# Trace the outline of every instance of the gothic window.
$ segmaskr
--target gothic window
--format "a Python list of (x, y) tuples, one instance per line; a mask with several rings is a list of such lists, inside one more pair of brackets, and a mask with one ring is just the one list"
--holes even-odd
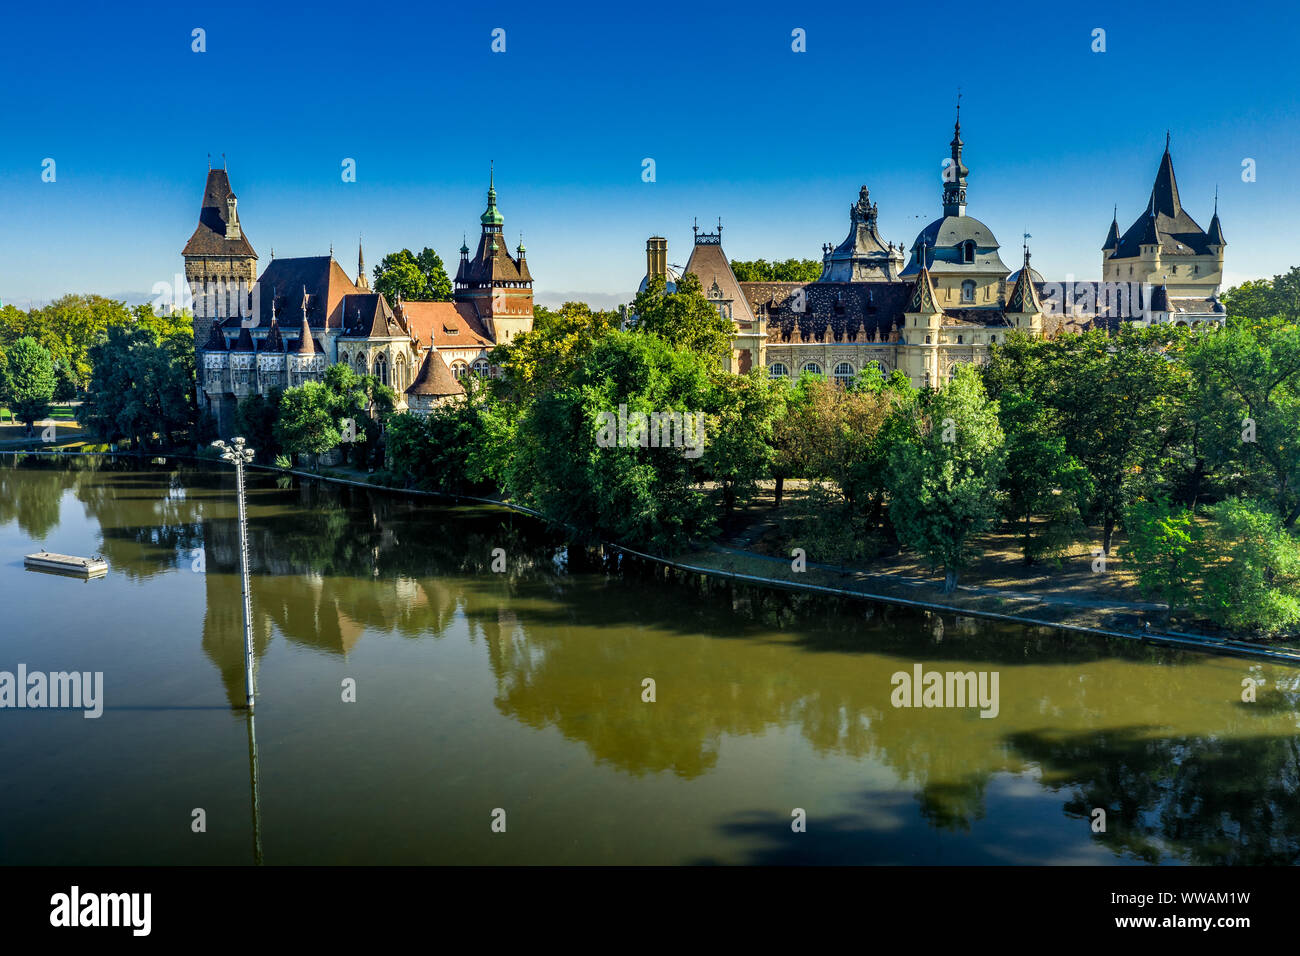
[(364, 375), (368, 374), (369, 370), (367, 362), (367, 356), (363, 353), (358, 353), (355, 358), (355, 364), (356, 370), (359, 375)]
[(815, 375), (823, 375), (823, 370), (819, 363), (815, 362), (806, 362), (803, 366), (801, 371), (807, 373)]
[(388, 365), (386, 357), (382, 352), (375, 357), (374, 374), (379, 380), (381, 384), (388, 385), (389, 383)]
[(409, 383), (407, 380), (407, 363), (404, 355), (399, 354), (394, 363), (394, 387), (400, 391), (405, 389)]
[(784, 378), (788, 377), (789, 373), (788, 367), (784, 363), (778, 362), (774, 362), (769, 365), (769, 376), (774, 379), (779, 378)]
[(486, 359), (480, 358), (473, 363), (472, 370), (474, 374), (480, 377), (487, 377), (489, 370), (489, 364)]
[(841, 362), (836, 365), (833, 373), (833, 377), (836, 382), (846, 386), (852, 382), (855, 376), (855, 372), (852, 364), (845, 362)]
[(339, 356), (339, 363), (346, 365), (350, 365), (350, 361), (348, 353), (342, 351)]
[(976, 283), (972, 280), (968, 280), (963, 281), (961, 288), (961, 293), (962, 301), (970, 303), (975, 301), (975, 297)]

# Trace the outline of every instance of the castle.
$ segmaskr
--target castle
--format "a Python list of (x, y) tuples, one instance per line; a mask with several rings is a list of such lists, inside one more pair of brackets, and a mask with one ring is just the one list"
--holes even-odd
[(395, 389), (399, 409), (423, 414), (442, 403), (463, 397), (465, 375), (491, 375), (488, 352), (533, 325), (532, 280), (521, 241), (513, 258), (506, 249), (492, 175), (477, 249), (472, 256), (463, 243), (451, 302), (388, 302), (385, 296), (370, 289), (360, 245), (356, 278), (351, 280), (333, 256), (274, 258), (259, 277), (256, 273), (258, 257), (239, 220), (237, 201), (225, 169), (209, 169), (197, 227), (183, 250), (186, 277), (194, 299), (194, 328), (200, 404), (214, 417), (219, 434), (230, 435), (239, 399), (321, 379), (328, 365), (343, 363)]
[[(1120, 323), (1195, 325), (1222, 323), (1225, 311), (1217, 298), (1223, 272), (1224, 237), (1216, 208), (1207, 233), (1182, 208), (1167, 140), (1146, 212), (1121, 236), (1114, 221), (1102, 250), (1103, 282), (1048, 282), (1032, 268), (1027, 244), (1018, 270), (1012, 272), (1001, 258), (1000, 245), (989, 226), (967, 214), (968, 176), (959, 115), (944, 172), (941, 216), (922, 229), (908, 250), (882, 239), (878, 226), (878, 209), (865, 185), (849, 211), (849, 231), (842, 243), (823, 246), (821, 276), (814, 282), (738, 282), (722, 247), (721, 232), (694, 231), (693, 249), (684, 271), (698, 276), (706, 295), (735, 326), (729, 368), (740, 373), (764, 367), (772, 377), (797, 376), (805, 370), (847, 384), (870, 365), (887, 374), (900, 369), (916, 387), (936, 387), (949, 380), (957, 364), (987, 362), (990, 348), (1015, 329), (1037, 336), (1092, 327), (1114, 328)], [(657, 276), (674, 285), (676, 276), (667, 269), (666, 239), (655, 236), (647, 243), (647, 272), (641, 288)]]

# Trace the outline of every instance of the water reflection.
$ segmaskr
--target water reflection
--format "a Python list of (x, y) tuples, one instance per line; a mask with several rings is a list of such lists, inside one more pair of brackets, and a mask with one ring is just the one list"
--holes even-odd
[[(1300, 689), (1295, 670), (985, 622), (737, 587), (565, 552), (564, 543), (525, 517), (296, 480), (281, 488), (273, 477), (251, 473), (249, 511), (255, 659), (261, 663), (278, 634), (292, 647), (343, 660), (376, 635), (439, 640), (461, 628), (482, 650), (496, 712), (518, 726), (557, 732), (590, 755), (584, 782), (597, 787), (596, 767), (636, 780), (700, 781), (720, 773), (729, 740), (774, 741), (790, 731), (814, 754), (888, 770), (889, 787), (875, 781), (843, 796), (854, 810), (819, 820), (824, 840), (790, 843), (788, 818), (744, 810), (742, 792), (712, 810), (718, 831), (749, 844), (753, 862), (901, 861), (907, 829), (894, 836), (871, 821), (883, 806), (931, 831), (974, 840), (982, 822), (1008, 816), (1007, 780), (1022, 781), (1021, 797), (1050, 805), (1069, 841), (1099, 843), (1118, 858), (1216, 863), (1294, 863), (1300, 860), (1300, 755), (1296, 712)], [(135, 464), (28, 461), (0, 468), (0, 524), (13, 521), (32, 538), (56, 528), (61, 498), (69, 491), (97, 523), (112, 570), (138, 580), (204, 565), (202, 650), (215, 669), (232, 711), (244, 703), (234, 475), (186, 466), (152, 471)], [(999, 670), (1002, 713), (991, 721), (964, 710), (895, 709), (889, 705), (890, 675), (917, 662), (934, 669)], [(255, 853), (260, 860), (262, 835), (257, 740), (250, 715), (248, 733)], [(1240, 679), (1248, 674), (1264, 681), (1257, 704), (1239, 703)], [(1108, 811), (1109, 833), (1091, 835), (1087, 820), (1097, 806)], [(506, 548), (508, 573), (491, 573), (492, 549)], [(658, 702), (641, 701), (642, 678), (656, 679)], [(775, 743), (763, 753), (770, 764), (784, 753)]]

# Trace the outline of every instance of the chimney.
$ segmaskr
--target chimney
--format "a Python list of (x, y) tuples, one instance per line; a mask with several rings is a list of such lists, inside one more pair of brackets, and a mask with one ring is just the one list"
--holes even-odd
[(237, 216), (237, 199), (234, 193), (230, 193), (227, 198), (226, 239), (236, 239), (241, 238), (241, 231)]
[(646, 248), (647, 260), (647, 278), (652, 279), (667, 276), (667, 264), (666, 259), (667, 242), (665, 238), (655, 236), (648, 239)]

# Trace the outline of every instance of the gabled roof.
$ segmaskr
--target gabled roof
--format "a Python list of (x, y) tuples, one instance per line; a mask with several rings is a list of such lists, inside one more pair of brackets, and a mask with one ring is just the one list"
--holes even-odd
[(341, 328), (342, 298), (359, 292), (342, 267), (330, 256), (317, 257), (279, 258), (272, 260), (259, 278), (255, 296), (259, 314), (259, 328), (270, 328), (273, 303), (276, 315), (296, 320), (301, 316), (305, 288), (308, 300), (308, 320), (313, 329)]
[[(754, 318), (748, 300), (742, 291), (728, 260), (721, 246), (720, 235), (700, 233), (684, 271), (697, 276), (707, 295), (716, 283), (717, 289), (712, 298), (732, 302), (732, 320), (739, 322), (752, 322)], [(713, 241), (700, 242), (699, 238)]]
[(218, 255), (247, 258), (258, 258), (240, 225), (240, 237), (233, 239), (226, 239), (228, 208), (227, 200), (233, 195), (226, 170), (211, 169), (208, 173), (198, 225), (183, 250), (183, 255)]
[(341, 310), (341, 322), (344, 336), (376, 338), (409, 336), (409, 332), (400, 319), (393, 311), (381, 293), (360, 293), (343, 296)]
[(935, 294), (928, 270), (922, 267), (913, 286), (906, 310), (909, 313), (932, 315), (941, 312), (936, 303)]
[(406, 301), (401, 304), (401, 309), (411, 335), (423, 346), (434, 345), (441, 348), (491, 348), (496, 344), (490, 332), (484, 325), (470, 303), (460, 302), (422, 302)]
[(446, 396), (464, 394), (464, 389), (451, 372), (435, 348), (428, 348), (417, 377), (405, 391), (407, 395)]

